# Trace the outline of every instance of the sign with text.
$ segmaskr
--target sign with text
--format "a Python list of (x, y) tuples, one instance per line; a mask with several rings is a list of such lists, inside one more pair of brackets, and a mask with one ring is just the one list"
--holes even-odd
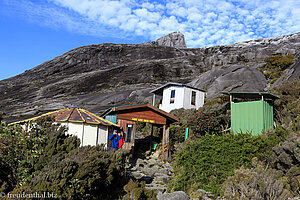
[(151, 123), (155, 123), (155, 120), (142, 119), (136, 118), (132, 118), (133, 121), (146, 122)]

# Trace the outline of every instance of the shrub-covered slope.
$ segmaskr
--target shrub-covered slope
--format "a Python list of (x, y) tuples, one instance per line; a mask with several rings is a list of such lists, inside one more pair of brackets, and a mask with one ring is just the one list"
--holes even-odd
[(112, 152), (104, 151), (102, 146), (95, 146), (79, 147), (80, 143), (78, 137), (66, 135), (64, 129), (57, 126), (46, 120), (40, 122), (36, 125), (32, 125), (30, 132), (25, 132), (18, 127), (7, 126), (5, 123), (1, 122), (0, 127), (0, 167), (0, 193), (23, 194), (24, 191), (27, 194), (40, 194), (49, 193), (56, 196), (49, 196), (49, 198), (54, 197), (60, 199), (117, 199), (123, 195), (123, 186), (128, 182), (125, 176), (125, 172), (124, 168), (125, 162), (125, 158), (129, 153), (125, 151)]
[[(226, 129), (226, 119), (221, 123), (220, 118), (225, 119), (228, 114), (222, 108), (227, 105), (222, 98), (213, 99), (197, 111), (193, 110), (187, 111), (177, 110), (172, 113), (176, 115), (181, 119), (179, 123), (172, 125), (170, 132), (173, 136), (171, 141), (176, 144), (177, 150), (175, 154), (174, 165), (176, 175), (169, 186), (169, 191), (183, 190), (190, 194), (200, 188), (215, 194), (224, 196), (228, 199), (277, 199), (281, 200), (296, 196), (300, 197), (300, 120), (299, 115), (300, 101), (300, 80), (295, 80), (291, 82), (286, 82), (277, 87), (273, 88), (272, 92), (281, 98), (275, 101), (274, 106), (275, 120), (276, 128), (258, 136), (253, 136), (247, 133), (235, 134), (217, 131)], [(178, 143), (184, 141), (184, 127), (191, 127), (191, 137), (182, 144)]]

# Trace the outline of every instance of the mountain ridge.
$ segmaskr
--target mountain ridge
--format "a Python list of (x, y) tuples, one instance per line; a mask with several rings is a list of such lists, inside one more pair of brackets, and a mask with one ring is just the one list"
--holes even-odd
[[(1, 94), (0, 101), (0, 111), (6, 113), (5, 117), (8, 122), (32, 116), (40, 113), (73, 105), (77, 105), (98, 113), (109, 107), (140, 102), (151, 102), (152, 96), (149, 91), (169, 81), (183, 83), (206, 90), (209, 98), (217, 96), (219, 90), (238, 91), (266, 91), (283, 81), (300, 77), (299, 61), (300, 53), (300, 32), (291, 35), (254, 40), (223, 46), (195, 48), (179, 48), (160, 45), (134, 44), (116, 44), (108, 43), (79, 47), (71, 50), (53, 59), (43, 63), (14, 77), (0, 81), (0, 90)], [(266, 65), (265, 58), (277, 54), (285, 55), (290, 54), (294, 55), (294, 64), (284, 70), (280, 78), (271, 85), (260, 68)]]

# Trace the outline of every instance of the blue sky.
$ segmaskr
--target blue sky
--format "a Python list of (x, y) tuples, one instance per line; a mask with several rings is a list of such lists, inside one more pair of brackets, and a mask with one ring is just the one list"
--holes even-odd
[(106, 43), (141, 43), (156, 39), (173, 31), (179, 31), (183, 33), (188, 47), (200, 47), (231, 44), (259, 38), (274, 37), (300, 32), (300, 0), (171, 0), (161, 1), (117, 0), (113, 1), (103, 0), (0, 0), (0, 65), (1, 69), (0, 80), (14, 76), (77, 47), (93, 44)]

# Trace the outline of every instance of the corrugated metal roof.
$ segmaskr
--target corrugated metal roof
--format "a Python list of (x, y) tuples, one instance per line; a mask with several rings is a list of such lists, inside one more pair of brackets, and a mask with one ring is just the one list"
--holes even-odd
[(81, 123), (96, 124), (100, 124), (108, 126), (119, 126), (109, 121), (90, 112), (84, 109), (80, 108), (65, 108), (59, 110), (47, 113), (39, 116), (24, 120), (12, 123), (10, 125), (14, 124), (18, 124), (36, 120), (43, 117), (54, 117), (55, 121), (58, 122), (70, 122)]
[(164, 88), (172, 86), (179, 86), (186, 87), (196, 90), (200, 91), (205, 92), (205, 91), (198, 88), (193, 87), (188, 85), (179, 83), (170, 82), (157, 88), (151, 91), (150, 92), (155, 94), (162, 95), (163, 91)]
[(240, 98), (261, 98), (263, 96), (265, 98), (276, 99), (280, 98), (270, 93), (264, 92), (233, 92), (221, 91), (222, 94), (232, 95), (233, 97)]

